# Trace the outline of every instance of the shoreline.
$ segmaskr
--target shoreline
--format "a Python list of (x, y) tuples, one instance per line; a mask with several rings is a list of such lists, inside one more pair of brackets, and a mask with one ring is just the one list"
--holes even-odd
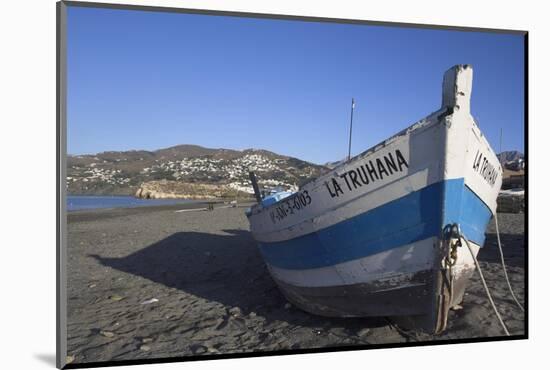
[[(159, 205), (149, 205), (126, 207), (98, 208), (92, 209), (84, 209), (67, 211), (67, 219), (68, 223), (90, 221), (105, 219), (119, 217), (125, 217), (145, 213), (171, 211), (175, 212), (181, 210), (202, 209), (210, 203), (215, 203), (214, 210), (219, 209), (215, 206), (226, 203), (222, 201), (217, 202), (203, 201), (196, 201), (188, 203), (169, 204)], [(238, 203), (234, 208), (242, 209), (249, 207), (256, 202), (249, 202)]]
[[(68, 209), (68, 203), (66, 208), (67, 215), (78, 213), (91, 212), (95, 213), (104, 211), (109, 212), (122, 212), (119, 210), (124, 210), (142, 208), (146, 208), (152, 211), (177, 208), (187, 209), (204, 207), (213, 204), (214, 206), (222, 204), (228, 204), (235, 199), (224, 199), (220, 198), (212, 199), (189, 199), (177, 198), (155, 199), (143, 199), (132, 196), (120, 196), (114, 195), (110, 196), (96, 195), (78, 195), (78, 197), (100, 198), (119, 197), (129, 198), (138, 202), (140, 202), (135, 204), (126, 204), (111, 206), (110, 205), (102, 206), (85, 207), (77, 209)], [(240, 199), (237, 204), (253, 204), (253, 200), (248, 200)], [(147, 204), (150, 200), (152, 204)], [(69, 195), (73, 197), (76, 195)]]

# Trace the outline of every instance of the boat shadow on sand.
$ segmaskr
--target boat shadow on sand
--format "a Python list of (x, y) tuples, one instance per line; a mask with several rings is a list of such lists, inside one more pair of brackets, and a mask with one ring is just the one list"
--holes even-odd
[[(338, 327), (354, 332), (359, 328), (376, 328), (389, 325), (387, 318), (330, 318), (313, 315), (296, 308), (287, 306), (287, 301), (269, 275), (261, 256), (251, 235), (247, 230), (224, 230), (225, 235), (197, 232), (178, 232), (123, 258), (108, 258), (90, 254), (102, 265), (148, 279), (159, 284), (201, 297), (207, 300), (219, 302), (228, 308), (237, 307), (246, 315), (252, 311), (270, 321), (280, 320), (296, 325), (315, 328), (322, 327), (328, 329)], [(523, 235), (500, 234), (508, 267), (524, 268)], [(479, 255), (479, 260), (489, 263), (500, 263), (495, 234), (488, 234), (486, 242)]]
[(244, 315), (254, 312), (269, 321), (278, 320), (301, 326), (316, 328), (327, 328), (338, 327), (354, 331), (358, 328), (375, 328), (389, 325), (385, 318), (367, 318), (347, 319), (320, 317), (305, 312), (293, 306), (289, 307), (286, 300), (270, 276), (250, 232), (246, 230), (224, 230), (224, 235), (195, 232), (179, 232), (172, 235), (125, 257), (119, 258), (108, 258), (96, 255), (90, 255), (102, 265), (151, 280), (156, 283), (223, 304), (226, 308), (238, 307)]

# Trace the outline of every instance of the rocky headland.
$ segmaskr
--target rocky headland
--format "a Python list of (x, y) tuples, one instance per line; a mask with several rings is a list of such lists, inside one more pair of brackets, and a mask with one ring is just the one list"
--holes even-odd
[(173, 181), (162, 179), (164, 180), (152, 181), (142, 183), (135, 193), (135, 197), (145, 199), (208, 199), (231, 198), (249, 198), (250, 194), (246, 192), (236, 190), (231, 188), (226, 185), (202, 184)]

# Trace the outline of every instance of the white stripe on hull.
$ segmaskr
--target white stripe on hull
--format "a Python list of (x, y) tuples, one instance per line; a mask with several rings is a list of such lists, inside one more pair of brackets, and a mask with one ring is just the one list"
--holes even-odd
[[(275, 279), (296, 287), (324, 287), (339, 286), (395, 280), (397, 286), (400, 281), (406, 281), (417, 272), (434, 269), (436, 252), (439, 245), (438, 238), (433, 237), (373, 255), (327, 267), (299, 270), (285, 269), (267, 265), (271, 274)], [(472, 270), (474, 266), (473, 260), (465, 244), (463, 247), (458, 249), (458, 259), (453, 271), (457, 274)], [(474, 243), (470, 243), (476, 255), (480, 247)]]
[(275, 242), (288, 240), (321, 230), (364, 213), (368, 211), (421, 189), (434, 182), (429, 180), (429, 169), (424, 169), (404, 178), (395, 181), (385, 186), (384, 188), (362, 194), (337, 208), (287, 228), (263, 233), (257, 232), (253, 232), (255, 239), (260, 242)]

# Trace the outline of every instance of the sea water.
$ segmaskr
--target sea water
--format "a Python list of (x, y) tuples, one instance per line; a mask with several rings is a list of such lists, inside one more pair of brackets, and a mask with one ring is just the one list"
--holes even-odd
[(180, 204), (198, 202), (197, 200), (179, 199), (141, 199), (130, 196), (79, 196), (71, 195), (67, 197), (67, 210), (70, 211), (105, 208), (123, 208), (136, 207), (160, 205)]

